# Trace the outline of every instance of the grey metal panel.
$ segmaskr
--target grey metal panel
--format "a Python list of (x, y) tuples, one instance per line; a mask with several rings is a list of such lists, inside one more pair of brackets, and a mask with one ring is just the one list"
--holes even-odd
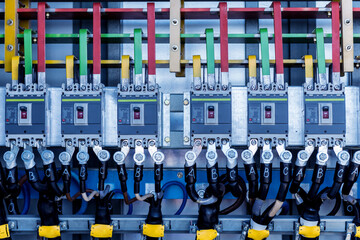
[(102, 121), (103, 145), (106, 146), (118, 146), (117, 124), (118, 119), (117, 118), (118, 114), (117, 113), (118, 109), (117, 104), (117, 96), (118, 88), (116, 87), (106, 87), (105, 89), (104, 87), (102, 106)]
[(6, 142), (5, 131), (5, 101), (6, 89), (5, 87), (1, 87), (0, 90), (0, 146), (5, 146)]
[(232, 87), (232, 95), (231, 99), (232, 113), (232, 145), (247, 145), (248, 125), (247, 126), (248, 113), (247, 108), (248, 110), (247, 91), (247, 87)]
[(359, 92), (360, 94), (359, 87), (346, 87), (345, 90), (345, 99), (346, 121), (346, 145), (349, 146), (355, 146), (359, 145), (359, 122), (358, 112), (360, 111)]
[(162, 120), (159, 125), (161, 128), (162, 126), (162, 131), (159, 131), (159, 134), (163, 140), (162, 142), (162, 146), (169, 147), (171, 142), (170, 133), (170, 104), (171, 106), (170, 98), (170, 94), (162, 94), (162, 111), (158, 111), (160, 112), (158, 113), (162, 115)]
[(288, 120), (289, 124), (288, 137), (288, 142), (289, 146), (299, 146), (304, 145), (305, 123), (305, 113), (304, 94), (303, 87), (288, 87)]
[(62, 139), (61, 132), (61, 101), (62, 89), (60, 88), (49, 88), (47, 89), (46, 104), (46, 122), (45, 127), (47, 139), (46, 138), (47, 144), (47, 146), (61, 146)]

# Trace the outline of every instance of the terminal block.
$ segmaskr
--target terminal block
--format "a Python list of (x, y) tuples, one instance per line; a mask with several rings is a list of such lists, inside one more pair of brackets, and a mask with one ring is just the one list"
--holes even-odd
[(74, 146), (78, 144), (79, 139), (84, 140), (86, 144), (90, 146), (95, 141), (101, 144), (102, 122), (102, 88), (92, 89), (91, 84), (88, 84), (88, 87), (84, 89), (79, 89), (79, 84), (74, 84), (71, 89), (63, 87), (61, 105), (61, 123), (62, 145), (64, 146), (67, 141), (71, 141)]
[(24, 85), (20, 84), (15, 87), (11, 87), (11, 85), (6, 85), (5, 110), (5, 123), (6, 145), (9, 146), (11, 142), (15, 142), (17, 146), (23, 146), (25, 141), (31, 146), (35, 146), (37, 141), (46, 142), (46, 89), (37, 90), (36, 84), (30, 85), (28, 86), (32, 91), (25, 90)]

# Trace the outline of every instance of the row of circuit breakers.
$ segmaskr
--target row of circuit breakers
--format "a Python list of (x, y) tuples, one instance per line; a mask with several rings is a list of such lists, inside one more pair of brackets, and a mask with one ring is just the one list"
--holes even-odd
[[(329, 147), (340, 141), (348, 146), (358, 146), (358, 123), (359, 89), (355, 87), (344, 87), (335, 89), (330, 83), (325, 90), (315, 84), (313, 88), (285, 86), (279, 88), (274, 82), (270, 87), (264, 88), (261, 83), (251, 87), (232, 87), (222, 88), (219, 83), (211, 89), (205, 82), (201, 87), (193, 86), (191, 92), (185, 92), (183, 100), (184, 114), (184, 145), (192, 145), (195, 139), (202, 139), (204, 147), (211, 138), (219, 147), (224, 139), (229, 140), (232, 146), (248, 145), (249, 139), (257, 139), (261, 147), (267, 139), (274, 146), (280, 141), (288, 146), (303, 146), (308, 139), (312, 139), (318, 147), (322, 139), (327, 139)], [(77, 147), (80, 141), (85, 142), (87, 146), (100, 145), (104, 147), (112, 147), (121, 146), (122, 141), (127, 140), (133, 148), (135, 139), (142, 139), (145, 147), (150, 140), (156, 140), (159, 146), (170, 147), (170, 95), (159, 92), (158, 86), (150, 90), (145, 86), (137, 90), (131, 86), (124, 91), (122, 87), (94, 87), (89, 83), (82, 86), (75, 84), (70, 87), (64, 84), (62, 88), (50, 88), (38, 89), (37, 84), (26, 87), (22, 84), (1, 88), (1, 98), (0, 117), (4, 118), (1, 122), (6, 138), (0, 140), (1, 145), (9, 146), (13, 144), (23, 147), (25, 142), (34, 148), (39, 141), (46, 147), (71, 145)]]

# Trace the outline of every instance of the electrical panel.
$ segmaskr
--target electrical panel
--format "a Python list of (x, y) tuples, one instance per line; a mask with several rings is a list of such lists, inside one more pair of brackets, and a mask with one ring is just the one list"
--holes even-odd
[(153, 139), (158, 139), (159, 133), (159, 123), (161, 118), (160, 109), (160, 99), (158, 90), (153, 91), (138, 91), (140, 92), (132, 91), (119, 91), (117, 101), (117, 110), (118, 115), (117, 120), (117, 124), (119, 143), (124, 140), (129, 140), (130, 145), (134, 144), (134, 136), (139, 139), (144, 139), (144, 142), (149, 142), (146, 140)]
[(335, 139), (345, 141), (346, 127), (345, 93), (345, 90), (337, 91), (333, 90), (321, 91), (312, 91), (305, 91), (305, 139), (314, 139), (318, 140), (324, 138), (330, 139), (331, 140), (329, 144), (332, 146)]
[(30, 145), (35, 146), (36, 141), (40, 140), (45, 143), (46, 141), (46, 113), (45, 108), (46, 103), (45, 90), (38, 91), (33, 88), (33, 91), (27, 91), (23, 90), (23, 85), (20, 85), (16, 88), (12, 90), (9, 84), (6, 89), (5, 108), (5, 130), (7, 145), (9, 145), (11, 141), (15, 141), (17, 145), (22, 146), (24, 141), (27, 141)]
[(69, 91), (63, 89), (61, 101), (61, 133), (63, 146), (68, 139), (76, 145), (79, 139), (85, 140), (86, 144), (91, 144), (93, 140), (101, 142), (102, 118), (102, 90), (89, 90), (83, 91), (77, 90), (76, 85), (75, 85), (74, 90)]

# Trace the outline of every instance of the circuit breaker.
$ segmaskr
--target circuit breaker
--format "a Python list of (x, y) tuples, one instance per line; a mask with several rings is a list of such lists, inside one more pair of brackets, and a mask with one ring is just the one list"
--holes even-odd
[(61, 129), (62, 139), (63, 144), (68, 140), (74, 141), (74, 145), (80, 138), (89, 143), (95, 140), (101, 142), (102, 116), (102, 97), (101, 90), (95, 91), (97, 90), (79, 91), (74, 90), (70, 91), (64, 90), (62, 94), (61, 107)]
[(345, 140), (346, 128), (345, 94), (345, 91), (334, 91), (329, 90), (325, 91), (306, 91), (304, 100), (305, 102), (305, 139), (312, 139), (325, 138), (332, 139), (340, 139)]
[[(218, 94), (208, 94), (196, 92), (188, 93), (184, 93), (184, 117), (190, 116), (189, 127), (191, 139), (186, 139), (186, 135), (184, 138), (184, 144), (191, 140), (192, 141), (199, 138), (204, 139), (224, 139), (222, 138), (230, 139), (232, 126), (231, 101), (231, 96), (229, 91), (223, 91)], [(187, 125), (184, 125), (184, 133), (186, 134)]]
[(159, 132), (159, 128), (160, 106), (159, 108), (160, 100), (159, 93), (156, 89), (155, 91), (141, 91), (137, 92), (133, 91), (123, 92), (125, 91), (119, 91), (117, 102), (118, 113), (117, 123), (118, 137), (120, 141), (128, 140), (132, 145), (135, 135), (137, 139), (145, 139), (145, 142), (150, 139), (158, 139)]
[(266, 93), (259, 91), (249, 91), (248, 96), (248, 131), (249, 139), (254, 138), (268, 138), (275, 139), (279, 138), (286, 139), (288, 132), (288, 99), (286, 91), (279, 91), (273, 94)]
[(11, 89), (8, 85), (6, 90), (5, 107), (5, 129), (7, 144), (14, 139), (19, 146), (26, 140), (30, 145), (34, 145), (39, 140), (46, 142), (45, 123), (46, 123), (45, 98), (45, 90), (23, 91), (21, 85), (17, 89)]

